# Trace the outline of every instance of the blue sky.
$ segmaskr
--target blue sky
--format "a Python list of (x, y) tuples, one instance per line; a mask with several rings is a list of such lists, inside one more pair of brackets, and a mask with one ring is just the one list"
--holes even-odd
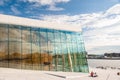
[[(35, 16), (43, 14), (50, 15), (50, 14), (59, 15), (63, 14), (72, 15), (80, 14), (98, 12), (107, 10), (107, 9), (116, 4), (119, 3), (119, 0), (0, 0), (0, 13), (8, 14), (13, 15), (22, 16), (26, 17)], [(50, 6), (54, 6), (54, 8), (50, 9), (49, 10)], [(45, 2), (42, 2), (43, 1)], [(49, 2), (50, 1), (52, 2)], [(57, 9), (54, 9), (55, 8)]]
[(57, 23), (61, 23), (76, 24), (81, 27), (82, 25), (84, 39), (85, 41), (85, 45), (86, 49), (89, 54), (102, 54), (106, 52), (120, 52), (120, 26), (119, 28), (120, 22), (120, 0), (0, 0), (0, 13), (2, 14), (13, 15), (23, 17), (39, 19), (46, 21), (53, 21)]

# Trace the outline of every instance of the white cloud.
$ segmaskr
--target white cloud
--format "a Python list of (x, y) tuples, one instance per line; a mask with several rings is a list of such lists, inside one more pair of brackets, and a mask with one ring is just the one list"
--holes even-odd
[(46, 10), (55, 11), (60, 11), (65, 9), (53, 6), (51, 6)]
[(13, 13), (17, 15), (22, 13), (14, 6), (11, 6), (11, 9)]
[(0, 6), (6, 5), (5, 4), (7, 1), (8, 3), (8, 0), (0, 0)]
[(105, 15), (116, 14), (120, 14), (120, 4), (116, 4), (116, 5), (107, 10)]
[(42, 5), (52, 5), (58, 3), (64, 2), (65, 3), (71, 1), (69, 0), (25, 0), (31, 2), (36, 2)]
[(4, 1), (2, 0), (0, 0), (0, 6), (4, 5)]
[(27, 1), (31, 3), (37, 3), (35, 5), (39, 6), (37, 5), (42, 6), (49, 6), (47, 10), (56, 11), (60, 11), (65, 9), (57, 7), (56, 8), (56, 4), (61, 3), (66, 3), (70, 1), (71, 0), (20, 0), (26, 2), (27, 2)]
[(6, 4), (6, 3), (10, 1), (11, 0), (0, 0), (0, 6), (2, 6)]
[[(107, 50), (116, 52), (119, 51), (118, 48), (114, 49), (114, 48), (108, 46), (120, 46), (120, 4), (116, 4), (116, 5), (112, 7), (105, 12), (94, 13), (90, 14), (81, 14), (72, 16), (66, 15), (44, 15), (40, 16), (43, 20), (50, 21), (58, 23), (64, 23), (73, 24), (77, 24), (78, 26), (82, 26), (85, 30), (83, 34), (85, 42), (86, 49), (88, 52), (89, 53), (95, 53), (93, 52), (99, 53), (103, 53), (107, 52)], [(104, 47), (107, 49), (102, 50), (102, 47)], [(94, 50), (99, 50), (97, 51)], [(96, 48), (98, 49), (95, 49)]]
[[(111, 46), (119, 46), (120, 48), (120, 21), (119, 23), (120, 19), (120, 4), (118, 4), (109, 9), (98, 18), (96, 20), (92, 21), (89, 23), (87, 23), (88, 28), (94, 28), (93, 30), (89, 30), (84, 33), (85, 39), (86, 42), (85, 42), (87, 49), (89, 53), (104, 53), (108, 51), (111, 52), (109, 51), (113, 52), (117, 52), (119, 51), (118, 48), (108, 47)], [(100, 49), (102, 50), (95, 51), (96, 49), (93, 51), (93, 50), (96, 46), (99, 50)], [(102, 47), (106, 46), (104, 50), (103, 51)]]

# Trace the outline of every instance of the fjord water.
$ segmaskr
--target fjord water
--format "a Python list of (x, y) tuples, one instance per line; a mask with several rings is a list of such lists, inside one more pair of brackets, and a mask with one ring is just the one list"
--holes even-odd
[(98, 59), (88, 59), (88, 63), (89, 67), (90, 67), (94, 68), (99, 66), (108, 67), (106, 66), (113, 67), (120, 68), (120, 60), (112, 60)]

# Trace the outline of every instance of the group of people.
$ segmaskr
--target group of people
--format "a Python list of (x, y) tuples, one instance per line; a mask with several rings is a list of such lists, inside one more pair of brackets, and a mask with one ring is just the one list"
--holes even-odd
[(98, 75), (97, 76), (96, 72), (91, 71), (90, 76), (91, 77), (97, 77)]
[[(91, 71), (90, 73), (90, 77), (97, 77), (98, 75), (97, 76), (96, 72)], [(120, 76), (120, 72), (116, 72), (118, 73), (116, 74)]]

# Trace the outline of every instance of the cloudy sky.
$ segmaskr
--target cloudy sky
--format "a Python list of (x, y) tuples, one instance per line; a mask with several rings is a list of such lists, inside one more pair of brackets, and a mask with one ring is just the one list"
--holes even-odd
[(80, 26), (80, 29), (82, 26), (84, 40), (85, 42), (85, 47), (88, 54), (102, 54), (106, 52), (120, 52), (120, 0), (0, 0), (0, 13), (3, 14), (19, 16), (24, 17), (37, 19), (59, 23), (63, 23), (74, 24)]

